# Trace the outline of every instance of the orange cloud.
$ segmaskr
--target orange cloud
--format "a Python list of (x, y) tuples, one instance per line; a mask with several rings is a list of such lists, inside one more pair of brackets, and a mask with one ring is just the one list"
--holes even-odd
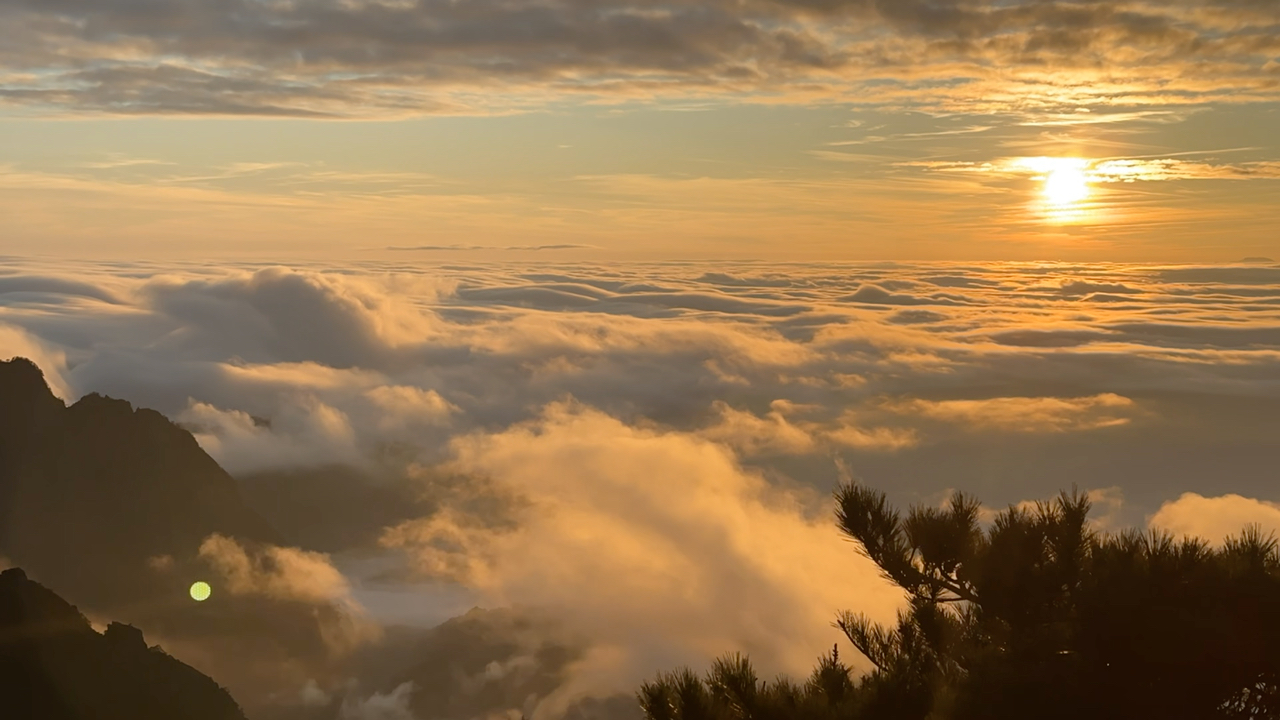
[(733, 647), (751, 652), (770, 668), (803, 673), (817, 651), (837, 639), (829, 631), (832, 614), (856, 597), (860, 608), (878, 617), (891, 617), (901, 598), (868, 562), (840, 540), (827, 506), (807, 511), (797, 498), (771, 487), (762, 477), (741, 467), (729, 451), (696, 435), (635, 428), (605, 414), (576, 405), (558, 404), (547, 407), (540, 418), (496, 433), (457, 438), (449, 470), (485, 477), (522, 498), (525, 503), (510, 527), (492, 528), (457, 511), (408, 522), (387, 532), (383, 543), (415, 554), (422, 572), (457, 579), (494, 604), (518, 603), (547, 609), (591, 642), (591, 649), (557, 696), (547, 699), (543, 714), (589, 691), (625, 691), (637, 680), (668, 663), (697, 662)]
[(1166, 502), (1147, 520), (1150, 526), (1182, 536), (1199, 537), (1218, 544), (1230, 536), (1238, 535), (1246, 525), (1257, 524), (1266, 532), (1280, 532), (1280, 504), (1273, 502), (1230, 494), (1214, 497), (1208, 497), (1195, 493), (1184, 493), (1178, 499)]
[(1089, 430), (1127, 424), (1135, 405), (1132, 400), (1112, 393), (1104, 393), (1095, 396), (1072, 398), (1038, 397), (1005, 397), (976, 400), (931, 401), (919, 399), (889, 402), (887, 408), (903, 414), (913, 414), (947, 422), (969, 424), (978, 428), (1017, 432), (1059, 432)]

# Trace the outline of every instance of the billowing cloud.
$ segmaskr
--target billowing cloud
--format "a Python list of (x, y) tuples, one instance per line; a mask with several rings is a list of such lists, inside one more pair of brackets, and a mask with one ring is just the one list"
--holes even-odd
[(200, 546), (199, 556), (206, 561), (219, 573), (227, 591), (236, 595), (260, 595), (280, 600), (294, 600), (320, 604), (347, 599), (349, 590), (346, 580), (330, 563), (324, 555), (292, 548), (269, 546), (252, 553), (236, 540), (216, 534), (207, 538)]
[(1195, 493), (1185, 493), (1176, 499), (1166, 502), (1149, 519), (1149, 526), (1183, 536), (1199, 537), (1218, 545), (1228, 537), (1239, 535), (1247, 525), (1257, 525), (1266, 533), (1280, 533), (1280, 503), (1229, 494), (1213, 497), (1208, 497)]
[(292, 271), (284, 268), (268, 268), (254, 273), (214, 279), (158, 277), (144, 287), (156, 307), (192, 330), (170, 341), (180, 343), (214, 342), (221, 347), (234, 348), (236, 356), (250, 362), (263, 358), (302, 362), (317, 362), (330, 367), (341, 368), (384, 363), (395, 350), (411, 342), (419, 342), (433, 331), (426, 317), (404, 302), (398, 291), (428, 298), (439, 289), (419, 278), (404, 276), (390, 282), (403, 284), (399, 287), (372, 285), (361, 279)]
[(1080, 122), (1077, 107), (1116, 106), (1136, 108), (1211, 100), (1275, 100), (1277, 12), (1266, 3), (1172, 1), (1123, 3), (960, 0), (895, 2), (779, 0), (727, 1), (562, 0), (531, 5), (496, 2), (334, 0), (153, 3), (8, 0), (0, 5), (0, 99), (23, 106), (127, 114), (282, 115), (304, 117), (510, 111), (538, 105), (550, 96), (625, 97), (752, 96), (848, 99), (881, 104), (919, 104), (927, 93), (932, 107), (1034, 110), (1044, 123)]
[(856, 596), (863, 611), (880, 618), (892, 617), (901, 595), (879, 578), (877, 569), (840, 539), (827, 502), (807, 509), (799, 497), (772, 488), (763, 477), (742, 467), (726, 449), (688, 434), (639, 429), (580, 406), (561, 404), (548, 407), (540, 418), (495, 434), (470, 435), (457, 440), (451, 470), (488, 477), (525, 500), (512, 527), (494, 531), (458, 515), (437, 515), (389, 529), (383, 543), (415, 554), (422, 572), (459, 581), (493, 604), (551, 608), (571, 630), (586, 638), (590, 647), (566, 684), (534, 717), (546, 717), (589, 692), (624, 692), (656, 668), (675, 663), (697, 663), (728, 648), (752, 652), (767, 668), (803, 673), (817, 652), (835, 639), (828, 630), (832, 613)]
[(234, 539), (216, 534), (204, 539), (197, 556), (217, 574), (212, 583), (218, 591), (240, 597), (259, 598), (314, 606), (319, 634), (331, 657), (341, 657), (363, 644), (376, 640), (380, 634), (379, 627), (367, 618), (362, 607), (352, 598), (349, 582), (325, 554), (293, 548), (272, 546), (248, 547)]
[(269, 425), (267, 421), (238, 410), (224, 411), (205, 403), (194, 402), (175, 419), (192, 432), (207, 452), (221, 459), (226, 470), (238, 472), (329, 463), (358, 465), (365, 459), (355, 444), (354, 431), (344, 413), (312, 398), (275, 416)]
[(705, 436), (751, 454), (762, 452), (774, 452), (800, 454), (814, 452), (818, 443), (811, 434), (791, 423), (785, 416), (790, 404), (783, 402), (774, 402), (764, 418), (746, 411), (735, 410), (721, 401), (714, 406), (721, 417), (720, 423), (709, 428), (704, 432)]

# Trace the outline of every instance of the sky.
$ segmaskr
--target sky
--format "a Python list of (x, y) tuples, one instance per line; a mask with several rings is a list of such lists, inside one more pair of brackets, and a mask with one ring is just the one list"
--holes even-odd
[(577, 260), (753, 259), (770, 260), (1037, 260), (1218, 263), (1280, 254), (1275, 229), (1280, 221), (1280, 9), (1270, 0), (1045, 1), (1041, 0), (634, 0), (564, 0), (541, 2), (410, 0), (4, 0), (0, 5), (0, 222), (7, 252), (58, 256), (293, 259), (479, 258)]
[[(1280, 531), (1280, 132), (1280, 5), (1272, 0), (528, 0), (0, 0), (0, 358), (31, 357), (67, 403), (96, 392), (158, 410), (188, 430), (254, 503), (269, 499), (285, 545), (255, 548), (216, 534), (188, 552), (207, 564), (214, 595), (286, 602), (300, 624), (338, 622), (287, 661), (248, 663), (236, 636), (214, 647), (160, 626), (146, 636), (227, 686), (255, 719), (343, 720), (451, 720), (420, 687), (371, 685), (358, 668), (394, 664), (397, 623), (425, 629), (478, 608), (537, 610), (539, 622), (486, 620), (515, 653), (456, 687), (548, 672), (555, 685), (479, 716), (559, 720), (574, 703), (622, 698), (632, 718), (637, 684), (683, 663), (701, 669), (724, 651), (748, 651), (764, 672), (803, 676), (838, 637), (830, 624), (841, 609), (891, 621), (904, 600), (834, 527), (831, 490), (852, 481), (883, 489), (897, 506), (939, 506), (958, 490), (979, 496), (984, 517), (1076, 487), (1093, 499), (1096, 530), (1156, 529), (1218, 541), (1249, 522)], [(577, 649), (552, 668), (538, 648), (552, 640)]]

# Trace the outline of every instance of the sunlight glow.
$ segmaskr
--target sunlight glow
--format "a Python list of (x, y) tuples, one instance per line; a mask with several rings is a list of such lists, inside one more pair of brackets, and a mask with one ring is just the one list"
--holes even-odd
[(1040, 216), (1045, 220), (1055, 224), (1076, 224), (1090, 221), (1093, 214), (1090, 162), (1084, 158), (1061, 157), (1027, 157), (1017, 159), (1015, 167), (1034, 174), (1034, 179), (1042, 182), (1040, 200), (1037, 204)]
[(1090, 196), (1088, 161), (1081, 158), (1059, 157), (1030, 157), (1018, 159), (1018, 165), (1037, 174), (1044, 183), (1042, 192), (1045, 199), (1049, 204), (1057, 206), (1069, 206), (1083, 201)]
[(1082, 201), (1089, 196), (1088, 177), (1082, 168), (1068, 166), (1064, 166), (1050, 172), (1046, 177), (1043, 191), (1047, 200), (1054, 205), (1063, 206), (1073, 205)]

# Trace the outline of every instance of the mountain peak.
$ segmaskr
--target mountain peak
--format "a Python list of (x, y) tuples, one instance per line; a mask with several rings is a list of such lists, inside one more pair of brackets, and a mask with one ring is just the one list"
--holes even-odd
[(193, 720), (245, 720), (241, 710), (228, 693), (205, 675), (160, 651), (148, 648), (140, 629), (114, 622), (99, 636), (80, 612), (51, 590), (28, 578), (20, 568), (0, 572), (0, 668), (0, 715), (15, 720), (165, 720), (178, 717)]
[(43, 386), (47, 389), (47, 385), (42, 371), (36, 363), (24, 357), (14, 357), (8, 360), (0, 361), (0, 383), (20, 381)]
[(53, 394), (40, 368), (33, 361), (20, 357), (0, 362), (0, 458), (16, 450), (24, 443), (28, 442), (35, 431), (41, 426), (48, 423), (59, 412), (65, 408), (64, 403)]
[(7, 398), (29, 402), (61, 405), (62, 403), (53, 393), (48, 384), (43, 372), (37, 364), (25, 357), (15, 357), (8, 360), (0, 361), (0, 393), (4, 393)]
[(214, 533), (280, 545), (277, 533), (243, 501), (235, 481), (199, 445), (193, 436), (156, 411), (136, 408), (127, 401), (90, 393), (69, 407), (52, 394), (36, 364), (17, 357), (0, 366), (0, 553), (98, 613), (110, 615), (146, 605), (148, 597), (169, 592), (168, 580), (151, 569), (148, 559), (167, 555), (180, 560), (195, 557), (203, 539)]
[(112, 647), (127, 651), (140, 651), (147, 650), (147, 645), (142, 631), (132, 625), (118, 622), (111, 622), (102, 635)]

